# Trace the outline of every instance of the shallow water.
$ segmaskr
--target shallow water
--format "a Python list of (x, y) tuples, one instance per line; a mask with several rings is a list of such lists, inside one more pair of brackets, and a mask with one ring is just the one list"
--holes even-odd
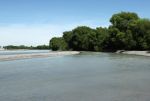
[(129, 55), (122, 55), (107, 53), (82, 53), (78, 55), (62, 56), (43, 58), (37, 58), (20, 60), (0, 62), (0, 101), (150, 101), (150, 57), (139, 56)]
[(46, 53), (51, 51), (49, 50), (3, 50), (5, 51), (0, 51), (0, 55), (12, 55), (23, 54), (27, 54), (40, 53)]

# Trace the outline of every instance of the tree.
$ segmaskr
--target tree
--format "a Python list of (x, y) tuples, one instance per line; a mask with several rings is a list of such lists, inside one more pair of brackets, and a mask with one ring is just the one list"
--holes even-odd
[(6, 46), (4, 46), (4, 49), (30, 49), (30, 47), (22, 45), (18, 46), (10, 45)]
[(136, 39), (137, 44), (136, 48), (140, 50), (145, 50), (150, 49), (150, 20), (146, 19), (140, 19), (138, 20), (133, 24), (130, 26), (130, 31), (131, 29), (133, 34), (135, 41)]
[(113, 25), (114, 27), (119, 29), (121, 31), (126, 32), (126, 31), (128, 28), (129, 24), (139, 19), (138, 15), (136, 13), (128, 12), (120, 12), (122, 13), (115, 14), (111, 17), (110, 22), (112, 23), (112, 27)]
[(67, 48), (67, 44), (63, 38), (61, 37), (55, 37), (51, 39), (50, 42), (50, 47), (53, 51), (62, 50), (66, 50)]
[(73, 33), (71, 41), (71, 45), (73, 49), (73, 50), (88, 51), (93, 51), (94, 50), (94, 46), (96, 39), (96, 34), (95, 30), (85, 26), (81, 26), (76, 28), (73, 30)]
[(127, 30), (125, 34), (125, 32), (122, 32), (117, 28), (110, 27), (109, 30), (109, 36), (107, 45), (107, 49), (110, 50), (114, 51), (119, 50), (130, 50), (135, 48), (136, 44), (136, 42), (133, 38), (133, 36), (130, 30)]
[(46, 50), (51, 48), (47, 45), (39, 45), (35, 47), (32, 48), (42, 50), (46, 49)]
[(82, 26), (78, 27), (71, 31), (64, 32), (63, 34), (63, 38), (59, 38), (54, 40), (52, 40), (51, 45), (55, 50), (64, 49), (69, 49), (81, 51), (107, 51), (126, 50), (145, 50), (150, 49), (150, 20), (146, 19), (141, 19), (136, 13), (128, 12), (122, 12), (113, 15), (110, 20), (111, 24), (108, 28), (103, 28), (101, 27), (94, 29), (91, 28), (86, 26)]
[(97, 29), (96, 27), (96, 32), (97, 40), (95, 41), (96, 45), (95, 43), (95, 49), (93, 50), (98, 51), (106, 51), (107, 49), (106, 48), (108, 43), (109, 33), (108, 29), (106, 28), (98, 27)]
[(120, 12), (122, 13), (115, 14), (111, 17), (110, 22), (113, 24), (109, 27), (110, 35), (110, 39), (109, 43), (113, 44), (110, 46), (109, 44), (109, 47), (112, 47), (110, 48), (116, 50), (121, 49), (128, 49), (126, 50), (136, 49), (137, 42), (136, 41), (134, 38), (134, 33), (133, 28), (130, 27), (132, 26), (136, 26), (136, 22), (140, 19), (136, 13), (128, 12)]
[(63, 37), (66, 43), (67, 43), (68, 49), (72, 49), (71, 41), (72, 39), (73, 32), (71, 31), (67, 31), (63, 33)]

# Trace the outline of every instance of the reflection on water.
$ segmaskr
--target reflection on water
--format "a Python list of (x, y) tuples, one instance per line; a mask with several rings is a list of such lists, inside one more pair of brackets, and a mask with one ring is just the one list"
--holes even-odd
[(0, 101), (150, 101), (150, 59), (149, 57), (129, 55), (121, 55), (110, 53), (82, 53), (78, 55), (65, 56), (44, 58), (10, 61), (0, 62)]

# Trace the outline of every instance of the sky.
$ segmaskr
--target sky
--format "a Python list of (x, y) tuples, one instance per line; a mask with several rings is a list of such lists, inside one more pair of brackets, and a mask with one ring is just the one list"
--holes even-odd
[(78, 26), (88, 26), (94, 28), (102, 26), (103, 27), (107, 27), (110, 25), (109, 20), (113, 14), (118, 13), (122, 11), (132, 12), (136, 12), (141, 18), (150, 18), (150, 12), (149, 14), (150, 6), (150, 0), (0, 0), (0, 46), (13, 45), (22, 45), (33, 46), (45, 44), (49, 44), (49, 40), (53, 37), (60, 37), (64, 31), (68, 31), (73, 29)]

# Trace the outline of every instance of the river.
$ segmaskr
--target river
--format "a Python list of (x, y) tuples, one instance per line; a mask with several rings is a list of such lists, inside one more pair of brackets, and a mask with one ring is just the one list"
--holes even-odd
[(0, 101), (150, 101), (150, 57), (139, 56), (108, 53), (96, 53), (84, 52), (77, 55), (61, 56), (39, 58), (25, 59), (9, 61), (0, 61)]

